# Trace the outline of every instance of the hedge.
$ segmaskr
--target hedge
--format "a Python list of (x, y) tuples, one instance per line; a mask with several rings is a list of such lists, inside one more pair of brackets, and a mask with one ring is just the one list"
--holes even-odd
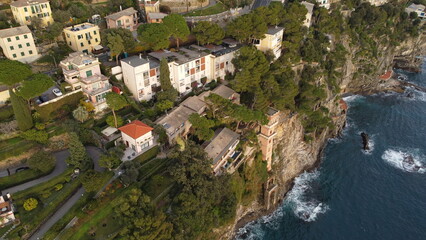
[(11, 120), (13, 116), (14, 115), (12, 106), (7, 106), (0, 108), (0, 122), (7, 121)]
[(0, 189), (5, 189), (25, 183), (44, 176), (47, 175), (52, 172), (55, 167), (54, 165), (49, 171), (45, 172), (38, 171), (33, 169), (24, 170), (6, 177), (4, 177), (0, 178)]
[(55, 102), (52, 102), (42, 106), (36, 106), (35, 108), (38, 113), (39, 113), (42, 120), (47, 121), (56, 118), (58, 114), (54, 114), (62, 107), (66, 105), (73, 107), (79, 104), (80, 99), (84, 98), (83, 97), (83, 93), (80, 91), (73, 94), (67, 96)]
[(152, 159), (156, 157), (160, 151), (160, 150), (159, 146), (155, 146), (147, 151), (141, 155), (135, 158), (134, 161), (137, 161), (141, 163), (148, 160)]

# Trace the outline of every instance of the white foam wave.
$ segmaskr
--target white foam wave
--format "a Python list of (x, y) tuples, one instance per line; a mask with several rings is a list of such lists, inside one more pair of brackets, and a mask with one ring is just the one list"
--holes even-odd
[[(375, 142), (376, 134), (372, 134), (374, 135), (369, 136), (368, 142), (369, 150), (364, 150), (362, 147), (361, 150), (362, 152), (367, 155), (371, 155), (373, 152), (375, 148)], [(360, 135), (363, 131), (360, 131), (358, 134)]]
[(287, 194), (286, 201), (292, 209), (295, 215), (299, 218), (307, 222), (311, 222), (316, 220), (319, 214), (325, 213), (329, 208), (327, 205), (315, 199), (307, 197), (306, 194), (312, 191), (311, 184), (313, 180), (318, 179), (319, 173), (317, 170), (312, 172), (305, 172), (295, 179), (293, 189)]
[(392, 166), (407, 172), (425, 173), (426, 172), (426, 168), (423, 162), (424, 157), (417, 152), (419, 151), (413, 150), (404, 150), (392, 149), (388, 149), (383, 153), (382, 158), (384, 160)]
[(426, 100), (426, 93), (415, 89), (416, 88), (410, 87), (408, 87), (405, 91), (403, 97), (408, 100), (411, 101), (420, 101), (425, 102)]
[(351, 95), (349, 96), (341, 98), (347, 103), (350, 103), (355, 101), (356, 100), (361, 99), (366, 97), (359, 95)]

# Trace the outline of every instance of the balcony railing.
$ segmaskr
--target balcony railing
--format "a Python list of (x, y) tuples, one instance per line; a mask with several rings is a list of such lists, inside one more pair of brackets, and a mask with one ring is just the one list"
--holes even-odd
[(112, 88), (112, 85), (110, 84), (105, 85), (104, 87), (90, 90), (85, 88), (82, 90), (86, 93), (91, 96), (97, 95), (103, 92), (108, 91)]

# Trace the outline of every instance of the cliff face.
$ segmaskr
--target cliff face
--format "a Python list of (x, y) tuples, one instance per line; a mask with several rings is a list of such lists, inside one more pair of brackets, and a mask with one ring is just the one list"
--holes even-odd
[[(221, 239), (231, 239), (234, 235), (238, 228), (243, 226), (247, 223), (273, 211), (281, 201), (292, 186), (293, 179), (305, 171), (313, 168), (317, 165), (321, 152), (327, 141), (331, 137), (336, 137), (345, 126), (346, 118), (346, 104), (339, 101), (336, 95), (328, 91), (328, 98), (321, 104), (330, 110), (330, 115), (333, 120), (335, 128), (328, 129), (310, 142), (304, 142), (304, 130), (299, 116), (286, 113), (282, 113), (275, 140), (273, 168), (270, 174), (270, 179), (273, 179), (275, 190), (274, 196), (278, 200), (273, 204), (268, 206), (267, 201), (265, 197), (268, 193), (269, 186), (265, 186), (264, 201), (257, 202), (253, 202), (251, 206), (238, 208), (236, 220), (234, 224), (218, 230)], [(376, 67), (373, 74), (358, 74), (360, 66), (356, 56), (357, 49), (351, 49), (347, 40), (342, 43), (348, 51), (347, 61), (341, 69), (342, 75), (339, 84), (342, 92), (363, 93), (373, 92), (377, 90), (384, 90), (390, 83), (384, 83), (379, 81), (378, 77), (388, 70), (392, 68), (395, 56), (403, 56), (405, 57), (426, 55), (426, 40), (423, 33), (418, 39), (411, 39), (402, 43), (399, 47), (379, 46), (380, 56), (372, 63)]]

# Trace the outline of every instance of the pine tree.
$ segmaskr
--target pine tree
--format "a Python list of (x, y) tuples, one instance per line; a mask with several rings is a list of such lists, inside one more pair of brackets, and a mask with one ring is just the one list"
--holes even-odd
[(69, 145), (69, 146), (70, 157), (65, 161), (69, 164), (82, 169), (87, 169), (90, 163), (90, 159), (86, 152), (86, 151), (78, 136), (75, 132), (72, 132), (68, 134), (70, 138)]
[(19, 129), (22, 131), (25, 131), (33, 127), (33, 121), (29, 107), (24, 99), (16, 95), (15, 92), (11, 89), (9, 89), (10, 98), (16, 121), (17, 119)]
[(160, 101), (164, 100), (168, 100), (172, 102), (175, 102), (178, 95), (178, 93), (176, 89), (172, 86), (170, 79), (170, 72), (168, 64), (167, 59), (163, 58), (162, 60), (161, 58), (160, 69), (160, 82), (162, 90), (162, 92), (157, 93), (157, 99)]

